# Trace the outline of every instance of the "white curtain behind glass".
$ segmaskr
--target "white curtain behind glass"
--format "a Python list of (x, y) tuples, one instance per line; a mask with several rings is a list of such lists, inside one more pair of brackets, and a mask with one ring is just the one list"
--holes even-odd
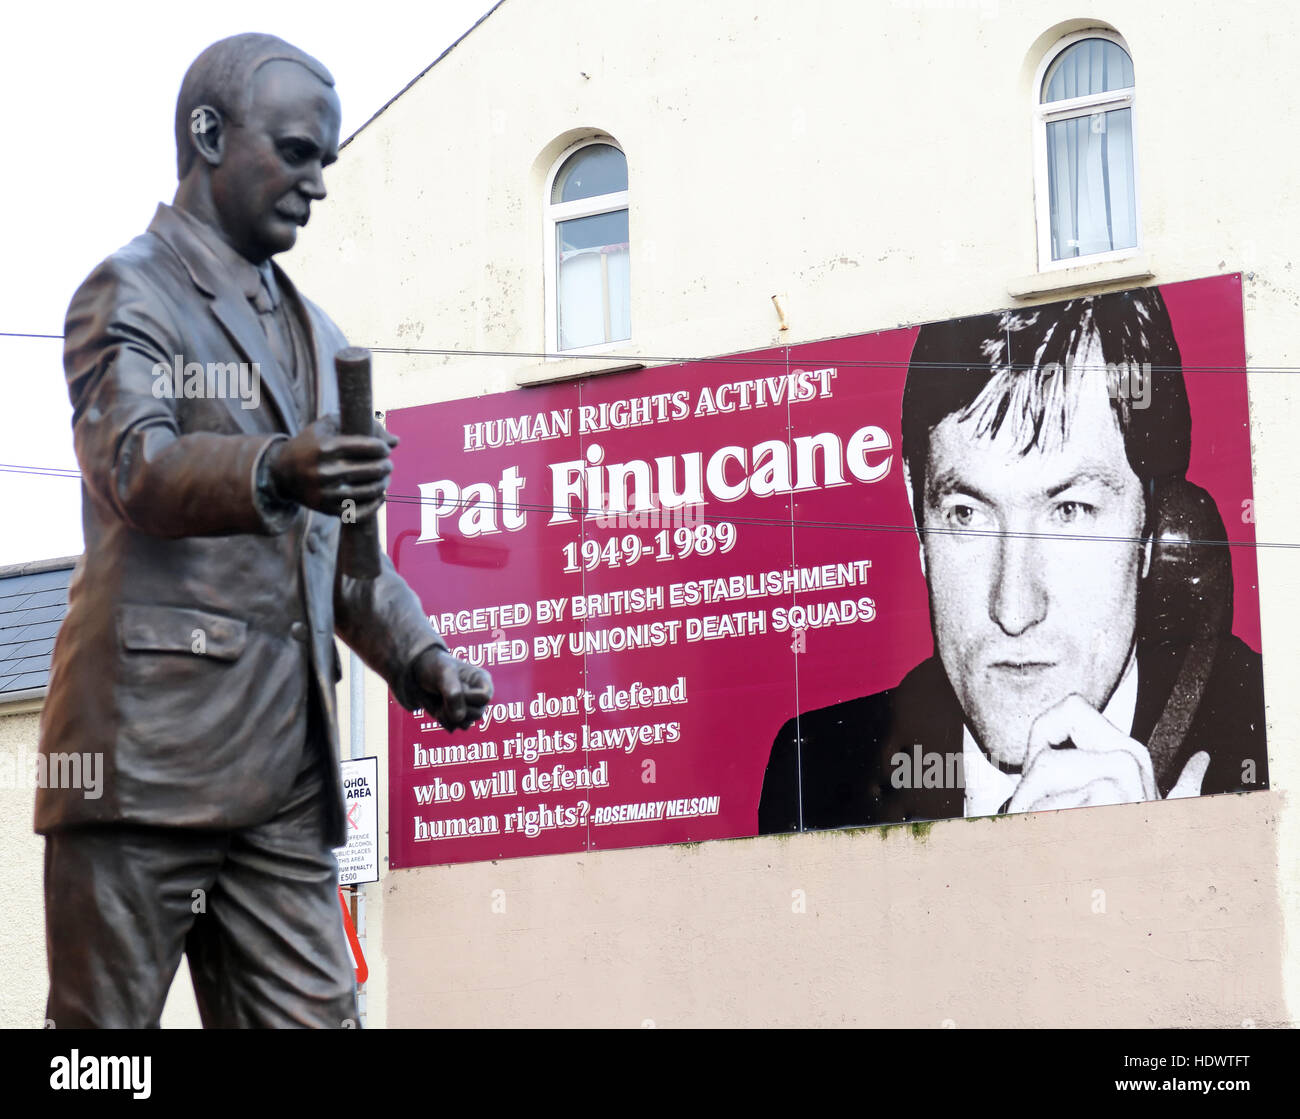
[(1052, 255), (1055, 259), (1105, 252), (1137, 245), (1136, 203), (1133, 164), (1131, 112), (1128, 108), (1050, 123), (1047, 127), (1048, 169), (1051, 209)]
[[(1134, 247), (1137, 240), (1131, 109), (1122, 108), (1049, 123), (1046, 127), (1053, 260)], [(1132, 88), (1134, 81), (1132, 63), (1126, 51), (1111, 41), (1093, 38), (1075, 43), (1061, 54), (1044, 83), (1042, 99), (1044, 103)]]
[(1046, 103), (1082, 96), (1130, 88), (1134, 85), (1134, 74), (1131, 60), (1126, 52), (1116, 44), (1107, 40), (1091, 38), (1076, 43), (1064, 50), (1053, 65), (1044, 82), (1041, 100)]
[(627, 240), (627, 214), (625, 210), (610, 214), (558, 223), (558, 309), (559, 349), (570, 350), (630, 338), (630, 255)]

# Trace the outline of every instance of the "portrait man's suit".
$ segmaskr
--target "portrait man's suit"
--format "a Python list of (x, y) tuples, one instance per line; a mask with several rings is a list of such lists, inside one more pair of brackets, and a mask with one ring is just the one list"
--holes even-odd
[[(947, 819), (964, 815), (964, 788), (952, 785), (925, 787), (918, 779), (900, 787), (894, 782), (899, 754), (912, 763), (918, 746), (923, 756), (938, 754), (945, 770), (949, 757), (962, 757), (964, 715), (938, 657), (930, 657), (906, 675), (896, 688), (806, 712), (784, 724), (775, 737), (762, 789), (758, 828), (761, 834)], [(1265, 788), (1267, 767), (1261, 657), (1238, 638), (1229, 635), (1220, 642), (1209, 679), (1169, 772), (1176, 776), (1195, 753), (1206, 750), (1211, 760), (1200, 790), (1206, 794)], [(1131, 737), (1146, 745), (1168, 705), (1185, 651), (1157, 642), (1139, 642), (1137, 651), (1139, 686)], [(1162, 797), (1168, 794), (1171, 776), (1158, 791)]]
[[(80, 889), (112, 890), (112, 883), (63, 882), (71, 852), (59, 864), (56, 843), (81, 843), (89, 826), (135, 835), (162, 827), (196, 848), (193, 859), (220, 862), (232, 836), (251, 828), (244, 866), (250, 872), (229, 894), (249, 889), (245, 918), (253, 935), (293, 939), (299, 933), (313, 941), (301, 947), (303, 1002), (325, 1008), (305, 1021), (291, 999), (262, 1013), (253, 1005), (266, 999), (254, 978), (250, 990), (200, 992), (200, 1009), (225, 1024), (323, 1024), (353, 992), (337, 990), (338, 953), (343, 950), (336, 903), (332, 916), (272, 913), (265, 920), (307, 923), (253, 930), (268, 904), (248, 886), (258, 873), (265, 877), (268, 897), (290, 897), (275, 881), (282, 871), (259, 865), (260, 825), (316, 836), (309, 855), (311, 876), (328, 872), (328, 848), (345, 840), (333, 685), (341, 674), (334, 645), (335, 632), (389, 683), (400, 703), (421, 704), (409, 673), (421, 652), (443, 644), (415, 595), (384, 556), (381, 576), (369, 584), (340, 575), (336, 569), (340, 521), (281, 499), (266, 483), (264, 456), (273, 442), (338, 409), (332, 356), (347, 342), (321, 310), (299, 295), (277, 266), (262, 269), (224, 252), (216, 234), (177, 209), (161, 205), (148, 231), (99, 265), (72, 299), (66, 323), (65, 369), (82, 472), (85, 551), (69, 590), (69, 609), (55, 646), (40, 749), (45, 753), (101, 751), (105, 757), (102, 796), (88, 799), (80, 789), (40, 789), (36, 806), (36, 831), (47, 835), (47, 928), (51, 937), (90, 937), (87, 928), (67, 927)], [(206, 395), (173, 399), (160, 375), (161, 367), (249, 362), (260, 374), (260, 401), (246, 408), (244, 399)], [(90, 1000), (99, 1006), (62, 1005), (64, 1016), (109, 1019), (138, 1014), (157, 994), (141, 963), (134, 976), (104, 975)], [(176, 929), (148, 929), (168, 952), (177, 935), (189, 935), (192, 973), (203, 946), (185, 928), (185, 908), (201, 919), (216, 906), (203, 897), (174, 899)], [(122, 852), (91, 847), (104, 875), (130, 873)], [(209, 958), (213, 976), (234, 966), (230, 959)], [(76, 966), (113, 969), (102, 956)], [(51, 1017), (62, 976), (52, 976)], [(312, 953), (322, 953), (321, 975), (313, 973)]]

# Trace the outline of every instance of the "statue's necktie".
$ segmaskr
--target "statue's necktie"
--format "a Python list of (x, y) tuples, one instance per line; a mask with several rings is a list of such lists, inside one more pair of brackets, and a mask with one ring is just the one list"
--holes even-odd
[(259, 313), (259, 320), (266, 335), (273, 354), (286, 375), (292, 380), (297, 380), (292, 344), (283, 315), (278, 311), (279, 303), (268, 268), (264, 265), (259, 270), (261, 280), (254, 297), (254, 303)]

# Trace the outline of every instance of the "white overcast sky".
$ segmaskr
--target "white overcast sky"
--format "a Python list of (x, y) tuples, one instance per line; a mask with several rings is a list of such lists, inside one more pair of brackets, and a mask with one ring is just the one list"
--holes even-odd
[[(65, 309), (78, 284), (101, 259), (145, 229), (158, 201), (170, 201), (175, 190), (174, 106), (183, 73), (204, 46), (227, 35), (254, 30), (279, 35), (317, 57), (332, 71), (342, 103), (344, 138), (352, 133), (490, 9), (495, 0), (321, 0), (309, 5), (272, 0), (223, 0), (210, 4), (178, 4), (173, 0), (134, 0), (110, 4), (82, 3), (9, 4), (0, 20), (0, 210), (0, 332), (61, 333)], [(0, 565), (80, 553), (80, 483), (72, 477), (38, 477), (6, 470), (3, 466), (76, 469), (59, 340), (0, 338)]]

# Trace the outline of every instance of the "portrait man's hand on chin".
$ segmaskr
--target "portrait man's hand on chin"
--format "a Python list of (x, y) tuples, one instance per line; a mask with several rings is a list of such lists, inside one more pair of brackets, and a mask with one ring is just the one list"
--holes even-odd
[[(934, 652), (894, 689), (801, 714), (779, 730), (769, 759), (759, 811), (760, 833), (1122, 803), (1262, 786), (1265, 764), (1260, 657), (1231, 633), (1231, 573), (1225, 549), (1204, 542), (1222, 538), (1223, 526), (1209, 496), (1186, 481), (1192, 425), (1177, 345), (1162, 298), (1154, 288), (921, 327), (901, 406), (904, 471), (928, 593)], [(1201, 526), (1182, 532), (1178, 562), (1168, 560), (1172, 510), (1201, 512)], [(912, 760), (927, 757), (957, 779), (923, 783)], [(1220, 601), (1204, 602), (1211, 586)]]
[[(1031, 728), (1026, 756), (1021, 767), (1022, 776), (1007, 811), (1016, 812), (1153, 800), (1158, 796), (1151, 759), (1146, 747), (1119, 730), (1080, 695), (1071, 694), (1037, 718)], [(1202, 750), (1189, 758), (1168, 798), (1197, 796), (1211, 757)]]

